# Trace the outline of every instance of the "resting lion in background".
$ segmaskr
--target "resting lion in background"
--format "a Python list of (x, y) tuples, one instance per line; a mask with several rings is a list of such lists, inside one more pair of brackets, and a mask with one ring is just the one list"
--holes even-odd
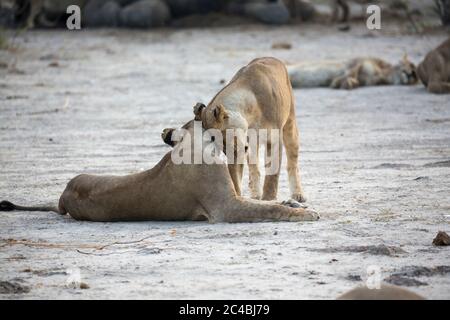
[(438, 47), (427, 54), (424, 60), (420, 64), (418, 68), (418, 74), (420, 79), (430, 93), (434, 93), (441, 94), (450, 93), (450, 37)]
[(296, 64), (287, 66), (288, 71), (292, 86), (295, 88), (302, 87), (329, 87), (337, 89), (352, 89), (363, 86), (388, 85), (413, 85), (417, 83), (418, 79), (415, 66), (405, 55), (401, 61), (396, 65), (392, 65), (385, 61), (377, 58), (358, 58), (347, 61), (341, 62), (326, 61), (322, 62)]
[[(27, 207), (15, 205), (8, 201), (0, 201), (0, 211), (20, 210), (25, 211), (53, 211), (60, 214), (69, 213), (74, 219), (79, 220), (108, 222), (112, 221), (171, 220), (207, 220), (212, 223), (217, 222), (249, 222), (272, 221), (311, 221), (318, 220), (319, 216), (315, 211), (300, 208), (299, 204), (292, 201), (285, 203), (289, 206), (268, 202), (246, 199), (237, 196), (226, 165), (226, 157), (218, 156), (216, 164), (175, 164), (172, 160), (172, 154), (181, 152), (180, 148), (185, 147), (185, 143), (179, 143), (174, 146), (173, 150), (165, 155), (156, 166), (149, 170), (134, 174), (123, 176), (99, 176), (82, 174), (72, 179), (60, 197), (58, 206), (45, 206)], [(193, 136), (193, 120), (185, 126), (186, 132)], [(214, 142), (210, 140), (203, 140), (203, 149), (213, 146)], [(189, 147), (194, 154), (194, 139), (190, 139)]]

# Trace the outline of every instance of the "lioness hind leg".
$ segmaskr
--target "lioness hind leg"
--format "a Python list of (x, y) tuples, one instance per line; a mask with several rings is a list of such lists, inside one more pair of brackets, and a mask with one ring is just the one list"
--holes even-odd
[(64, 205), (64, 193), (62, 194), (60, 198), (58, 204), (58, 208), (59, 214), (63, 215), (67, 214), (67, 211)]
[(430, 82), (427, 87), (427, 89), (430, 93), (441, 94), (445, 94), (450, 93), (450, 83), (444, 82), (439, 82), (433, 81), (435, 82)]
[(229, 172), (236, 192), (236, 195), (241, 196), (242, 174), (243, 176), (243, 164), (229, 164), (228, 167)]
[(291, 194), (291, 198), (299, 202), (305, 202), (306, 199), (303, 193), (298, 165), (299, 149), (299, 137), (298, 130), (296, 122), (295, 115), (291, 115), (283, 128), (283, 140), (286, 152), (287, 158), (287, 170), (290, 190)]

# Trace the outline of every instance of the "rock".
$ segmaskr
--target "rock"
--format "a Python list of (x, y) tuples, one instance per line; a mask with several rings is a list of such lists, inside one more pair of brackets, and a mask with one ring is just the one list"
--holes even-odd
[(347, 280), (354, 281), (362, 281), (362, 279), (360, 275), (349, 274), (346, 278)]
[(138, 254), (149, 255), (158, 254), (162, 252), (162, 249), (158, 248), (144, 248), (140, 250), (139, 249)]
[(301, 21), (309, 21), (313, 19), (316, 15), (316, 10), (314, 6), (310, 1), (300, 0), (283, 0), (284, 3), (289, 11), (291, 18), (300, 20)]
[(0, 6), (0, 27), (9, 28), (15, 27), (15, 16), (13, 8), (6, 7)]
[(383, 244), (379, 245), (357, 246), (348, 246), (329, 248), (318, 249), (314, 249), (314, 251), (334, 253), (337, 252), (347, 252), (366, 253), (374, 255), (398, 256), (398, 254), (407, 253), (403, 249), (393, 246), (387, 246)]
[(450, 236), (446, 233), (447, 232), (439, 231), (432, 243), (433, 245), (438, 246), (446, 246), (450, 245)]
[(391, 284), (397, 285), (400, 286), (408, 286), (406, 287), (413, 286), (424, 286), (429, 284), (422, 282), (413, 278), (404, 277), (399, 275), (394, 274), (385, 279), (385, 281)]
[(195, 14), (206, 14), (211, 12), (220, 10), (223, 5), (224, 1), (214, 0), (165, 0), (170, 9), (171, 14), (176, 18), (190, 15)]
[(430, 267), (414, 266), (407, 266), (403, 268), (399, 271), (394, 273), (384, 280), (394, 285), (411, 286), (420, 286), (427, 285), (427, 283), (415, 279), (413, 278), (420, 277), (429, 277), (437, 275), (444, 275), (450, 272), (450, 266), (442, 266)]
[(446, 167), (450, 167), (450, 160), (445, 160), (447, 161), (442, 161), (430, 163), (425, 164), (424, 167), (431, 168)]
[(22, 285), (16, 282), (2, 281), (0, 281), (0, 294), (19, 294), (28, 293), (31, 289), (27, 286)]
[(412, 168), (413, 166), (409, 164), (393, 163), (382, 163), (382, 164), (375, 166), (371, 169), (397, 169), (408, 168)]
[(163, 2), (159, 0), (142, 0), (131, 4), (122, 9), (119, 16), (120, 25), (125, 27), (136, 28), (146, 28), (159, 27), (165, 25), (170, 18), (170, 12), (168, 6)]
[(115, 0), (122, 8), (127, 6), (140, 0)]
[(39, 59), (39, 60), (44, 61), (54, 60), (58, 60), (60, 58), (57, 55), (53, 54), (48, 54), (41, 56)]
[(436, 8), (441, 18), (442, 23), (445, 27), (446, 26), (450, 25), (450, 0), (442, 0), (438, 1), (435, 1), (436, 5)]
[(420, 176), (412, 180), (417, 181), (427, 181), (431, 179), (427, 176)]
[(287, 42), (277, 42), (272, 44), (272, 49), (283, 49), (288, 50), (292, 48), (292, 44)]
[(248, 3), (244, 5), (244, 14), (248, 16), (256, 19), (261, 22), (268, 24), (279, 25), (287, 23), (290, 19), (290, 15), (288, 10), (281, 0), (274, 2), (254, 2)]
[(343, 24), (345, 25), (340, 25), (338, 26), (338, 30), (342, 32), (347, 32), (351, 30), (351, 26), (348, 24)]
[(438, 275), (444, 275), (448, 273), (450, 273), (450, 266), (442, 265), (441, 266), (431, 267), (432, 268), (420, 266), (407, 266), (403, 268), (398, 272), (397, 272), (392, 275), (407, 277), (428, 277)]
[(68, 6), (75, 5), (79, 6), (82, 11), (83, 7), (90, 1), (86, 0), (47, 0), (43, 2), (43, 13), (48, 20), (56, 20), (62, 16), (65, 16)]
[(119, 24), (119, 14), (121, 10), (120, 5), (116, 1), (110, 0), (90, 0), (86, 5), (83, 10), (82, 25), (88, 27), (117, 27)]

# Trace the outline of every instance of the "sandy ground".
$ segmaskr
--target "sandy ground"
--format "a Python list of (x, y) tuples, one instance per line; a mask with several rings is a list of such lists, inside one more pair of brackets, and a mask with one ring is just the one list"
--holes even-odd
[[(0, 299), (73, 298), (87, 299), (110, 298), (167, 299), (171, 298), (232, 299), (236, 298), (331, 299), (366, 280), (369, 265), (379, 269), (381, 278), (405, 285), (428, 298), (450, 298), (450, 252), (448, 247), (434, 247), (431, 243), (438, 230), (450, 231), (450, 97), (428, 94), (421, 85), (409, 87), (376, 87), (359, 89), (351, 92), (326, 89), (295, 90), (298, 120), (302, 141), (300, 166), (309, 206), (321, 212), (322, 220), (312, 223), (209, 224), (205, 222), (181, 222), (99, 223), (81, 222), (51, 213), (14, 212), (0, 214), (0, 282)], [(15, 70), (0, 68), (0, 197), (22, 204), (55, 203), (69, 179), (79, 173), (126, 174), (152, 167), (169, 149), (159, 140), (162, 128), (180, 125), (192, 117), (192, 106), (199, 101), (207, 102), (240, 67), (259, 56), (274, 56), (289, 62), (320, 59), (337, 59), (369, 55), (397, 62), (406, 51), (415, 63), (446, 37), (440, 32), (423, 36), (402, 34), (402, 28), (394, 26), (372, 34), (358, 24), (345, 34), (324, 26), (267, 28), (262, 26), (142, 32), (109, 30), (75, 32), (63, 31), (32, 31), (16, 37), (16, 52), (0, 51), (0, 62), (15, 64)], [(89, 289), (70, 289), (66, 285), (74, 269), (80, 271), (81, 280)], [(279, 200), (288, 198), (288, 185), (284, 169), (280, 183)], [(293, 44), (292, 50), (271, 50), (274, 41), (287, 41)]]

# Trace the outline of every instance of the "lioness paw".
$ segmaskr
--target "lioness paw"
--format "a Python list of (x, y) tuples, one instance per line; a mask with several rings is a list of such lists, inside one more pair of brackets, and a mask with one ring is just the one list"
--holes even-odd
[(320, 217), (319, 213), (313, 210), (305, 210), (305, 216), (311, 219), (307, 220), (308, 221), (316, 221), (320, 219)]
[(306, 202), (307, 200), (305, 196), (304, 197), (303, 193), (295, 193), (291, 195), (291, 198), (296, 201), (302, 203)]
[(293, 222), (304, 221), (316, 221), (320, 219), (320, 216), (316, 211), (312, 210), (303, 210), (305, 211), (301, 212), (297, 215), (292, 215), (289, 219), (289, 221)]
[(351, 90), (352, 89), (356, 88), (358, 85), (358, 80), (354, 78), (350, 77), (348, 78), (347, 78), (343, 81), (342, 81), (341, 85), (341, 89)]

